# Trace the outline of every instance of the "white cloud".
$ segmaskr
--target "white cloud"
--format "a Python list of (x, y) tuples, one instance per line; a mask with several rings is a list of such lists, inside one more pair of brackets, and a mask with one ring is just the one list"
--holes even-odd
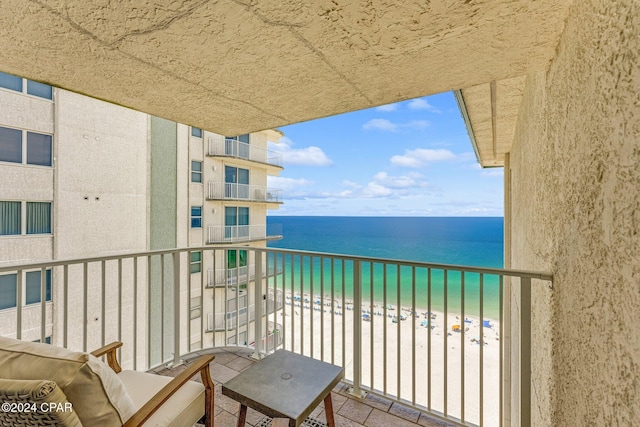
[(297, 188), (309, 186), (314, 184), (314, 182), (303, 178), (298, 178), (300, 179), (293, 178), (274, 176), (268, 176), (267, 178), (269, 187), (273, 187), (285, 191), (290, 191)]
[(405, 155), (395, 155), (391, 157), (391, 163), (398, 166), (416, 168), (423, 166), (428, 163), (453, 160), (456, 159), (456, 155), (450, 151), (445, 149), (425, 149), (420, 148), (413, 150), (405, 150)]
[(358, 184), (352, 181), (348, 180), (344, 180), (342, 183), (343, 186), (351, 188), (358, 189), (362, 187)]
[(430, 123), (428, 121), (424, 120), (415, 120), (399, 126), (410, 128), (422, 130), (428, 127)]
[(381, 105), (383, 106), (376, 107), (377, 112), (378, 111), (385, 112), (390, 112), (397, 111), (398, 107), (398, 104), (396, 103), (392, 103), (394, 104)]
[(419, 98), (411, 100), (408, 104), (408, 108), (412, 110), (426, 110), (435, 113), (441, 113), (441, 111), (435, 107), (430, 104), (429, 104), (427, 100), (420, 98)]
[(390, 195), (393, 191), (391, 189), (379, 184), (375, 182), (369, 182), (362, 192), (362, 195), (366, 197), (382, 197)]
[(413, 129), (422, 130), (428, 127), (430, 123), (426, 120), (415, 120), (404, 123), (397, 123), (390, 121), (386, 119), (371, 119), (363, 125), (363, 129), (367, 130), (371, 130), (373, 129), (378, 130), (389, 131), (393, 132), (403, 128), (409, 129)]
[(288, 138), (282, 137), (279, 144), (269, 144), (269, 149), (282, 153), (283, 157), (283, 162), (286, 164), (290, 164), (312, 166), (328, 166), (332, 164), (332, 160), (328, 157), (320, 147), (312, 146), (301, 148), (291, 148), (295, 144)]
[(424, 187), (428, 185), (426, 182), (421, 179), (423, 175), (417, 174), (410, 174), (398, 176), (391, 176), (384, 172), (379, 172), (372, 177), (376, 183), (383, 185), (390, 188), (401, 189)]
[(388, 120), (384, 119), (372, 119), (363, 125), (363, 128), (366, 130), (375, 129), (389, 131), (393, 131), (397, 130), (398, 125)]

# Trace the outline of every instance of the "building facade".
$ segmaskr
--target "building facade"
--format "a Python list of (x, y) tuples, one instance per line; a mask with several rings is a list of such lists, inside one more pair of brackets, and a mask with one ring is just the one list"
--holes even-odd
[[(278, 143), (282, 133), (272, 130), (230, 137), (152, 116), (78, 94), (7, 74), (0, 73), (0, 223), (0, 265), (169, 249), (179, 247), (266, 246), (267, 240), (278, 237), (267, 235), (266, 218), (268, 209), (277, 209), (282, 202), (282, 191), (267, 187), (267, 175), (277, 175), (282, 169), (282, 157), (268, 149), (268, 142)], [(134, 266), (124, 265), (117, 271), (101, 271), (91, 265), (84, 267), (86, 275), (95, 277), (103, 289), (90, 289), (84, 286), (81, 266), (68, 272), (70, 279), (68, 289), (62, 289), (62, 278), (46, 269), (0, 276), (0, 334), (11, 334), (21, 321), (22, 339), (55, 342), (57, 327), (77, 328), (80, 335), (85, 319), (63, 319), (55, 310), (56, 299), (68, 298), (70, 302), (87, 300), (86, 321), (89, 335), (103, 334), (102, 320), (116, 312), (118, 307), (101, 307), (101, 293), (116, 292), (117, 274), (133, 274)], [(205, 324), (207, 340), (242, 340), (247, 341), (246, 324), (252, 316), (244, 295), (255, 272), (255, 265), (240, 248), (232, 251), (192, 252), (190, 262), (191, 283), (205, 283), (204, 287), (193, 286), (190, 316), (194, 325)], [(161, 302), (164, 290), (171, 292), (173, 282), (152, 280), (161, 277), (159, 260), (151, 269), (137, 272), (142, 283), (150, 282), (151, 305)], [(204, 301), (213, 299), (220, 309), (229, 306), (226, 320), (206, 312)], [(121, 295), (119, 304), (146, 304), (142, 288), (138, 296)], [(41, 303), (43, 294), (46, 301), (46, 334), (40, 331)], [(163, 327), (150, 325), (148, 339)], [(16, 319), (16, 304), (23, 305), (21, 319)], [(147, 326), (140, 325), (141, 338)]]

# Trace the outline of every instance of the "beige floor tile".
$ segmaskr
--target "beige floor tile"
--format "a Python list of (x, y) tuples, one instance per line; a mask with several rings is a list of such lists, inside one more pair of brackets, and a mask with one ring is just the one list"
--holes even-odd
[(250, 360), (243, 357), (236, 357), (235, 359), (226, 364), (226, 367), (233, 369), (239, 372), (241, 372), (245, 370), (254, 364), (254, 362)]
[(397, 403), (393, 403), (391, 407), (388, 412), (391, 414), (398, 416), (412, 422), (412, 423), (416, 423), (420, 417), (420, 413), (419, 411)]
[(358, 401), (352, 399), (348, 399), (337, 412), (338, 414), (358, 423), (363, 424), (371, 412), (372, 408), (365, 404)]
[(377, 409), (373, 409), (373, 410), (367, 419), (364, 423), (365, 426), (370, 427), (415, 427), (415, 424), (391, 414), (381, 411)]

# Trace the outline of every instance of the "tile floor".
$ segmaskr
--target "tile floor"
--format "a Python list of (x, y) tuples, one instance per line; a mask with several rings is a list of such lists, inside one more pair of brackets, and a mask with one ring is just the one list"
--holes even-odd
[[(433, 418), (415, 409), (398, 404), (379, 396), (369, 394), (364, 399), (359, 399), (347, 394), (348, 386), (341, 383), (332, 390), (332, 399), (337, 427), (412, 427), (416, 426), (435, 427), (446, 427), (454, 425)], [(211, 375), (215, 385), (215, 427), (236, 427), (239, 404), (221, 393), (221, 384), (229, 380), (255, 363), (250, 350), (229, 348), (195, 353), (185, 360), (187, 364), (202, 354), (215, 354), (215, 359), (211, 364)], [(264, 415), (250, 408), (247, 412), (246, 425), (253, 427), (260, 423)], [(174, 376), (186, 368), (182, 365), (173, 369), (159, 368), (154, 371), (162, 375)], [(311, 417), (325, 422), (324, 408), (322, 403), (312, 412)], [(194, 379), (200, 380), (198, 375)]]

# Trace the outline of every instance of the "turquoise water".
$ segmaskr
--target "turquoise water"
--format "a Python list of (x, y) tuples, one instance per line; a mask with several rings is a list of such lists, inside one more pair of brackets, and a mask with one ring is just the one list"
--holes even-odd
[[(296, 217), (274, 216), (267, 219), (268, 234), (283, 234), (283, 240), (269, 242), (269, 247), (303, 250), (399, 260), (496, 268), (503, 268), (503, 218), (369, 217)], [(443, 311), (445, 304), (450, 312), (460, 312), (462, 282), (460, 272), (447, 272), (446, 287), (443, 269), (434, 269), (388, 266), (386, 272), (386, 296), (385, 291), (385, 275), (382, 263), (363, 263), (361, 273), (363, 302), (386, 303), (395, 306), (411, 307), (414, 293), (416, 298), (416, 307), (426, 310), (429, 306), (429, 273), (431, 277), (431, 309)], [(331, 277), (333, 277), (334, 295), (353, 298), (353, 263), (333, 262), (333, 271), (330, 260), (306, 257), (303, 261), (287, 257), (271, 261), (284, 268), (284, 279), (288, 288), (294, 283), (294, 291), (305, 293), (331, 295)], [(499, 319), (499, 277), (492, 275), (483, 275), (482, 283), (483, 317)], [(464, 273), (464, 314), (480, 316), (480, 274)], [(282, 276), (275, 280), (283, 280)]]

